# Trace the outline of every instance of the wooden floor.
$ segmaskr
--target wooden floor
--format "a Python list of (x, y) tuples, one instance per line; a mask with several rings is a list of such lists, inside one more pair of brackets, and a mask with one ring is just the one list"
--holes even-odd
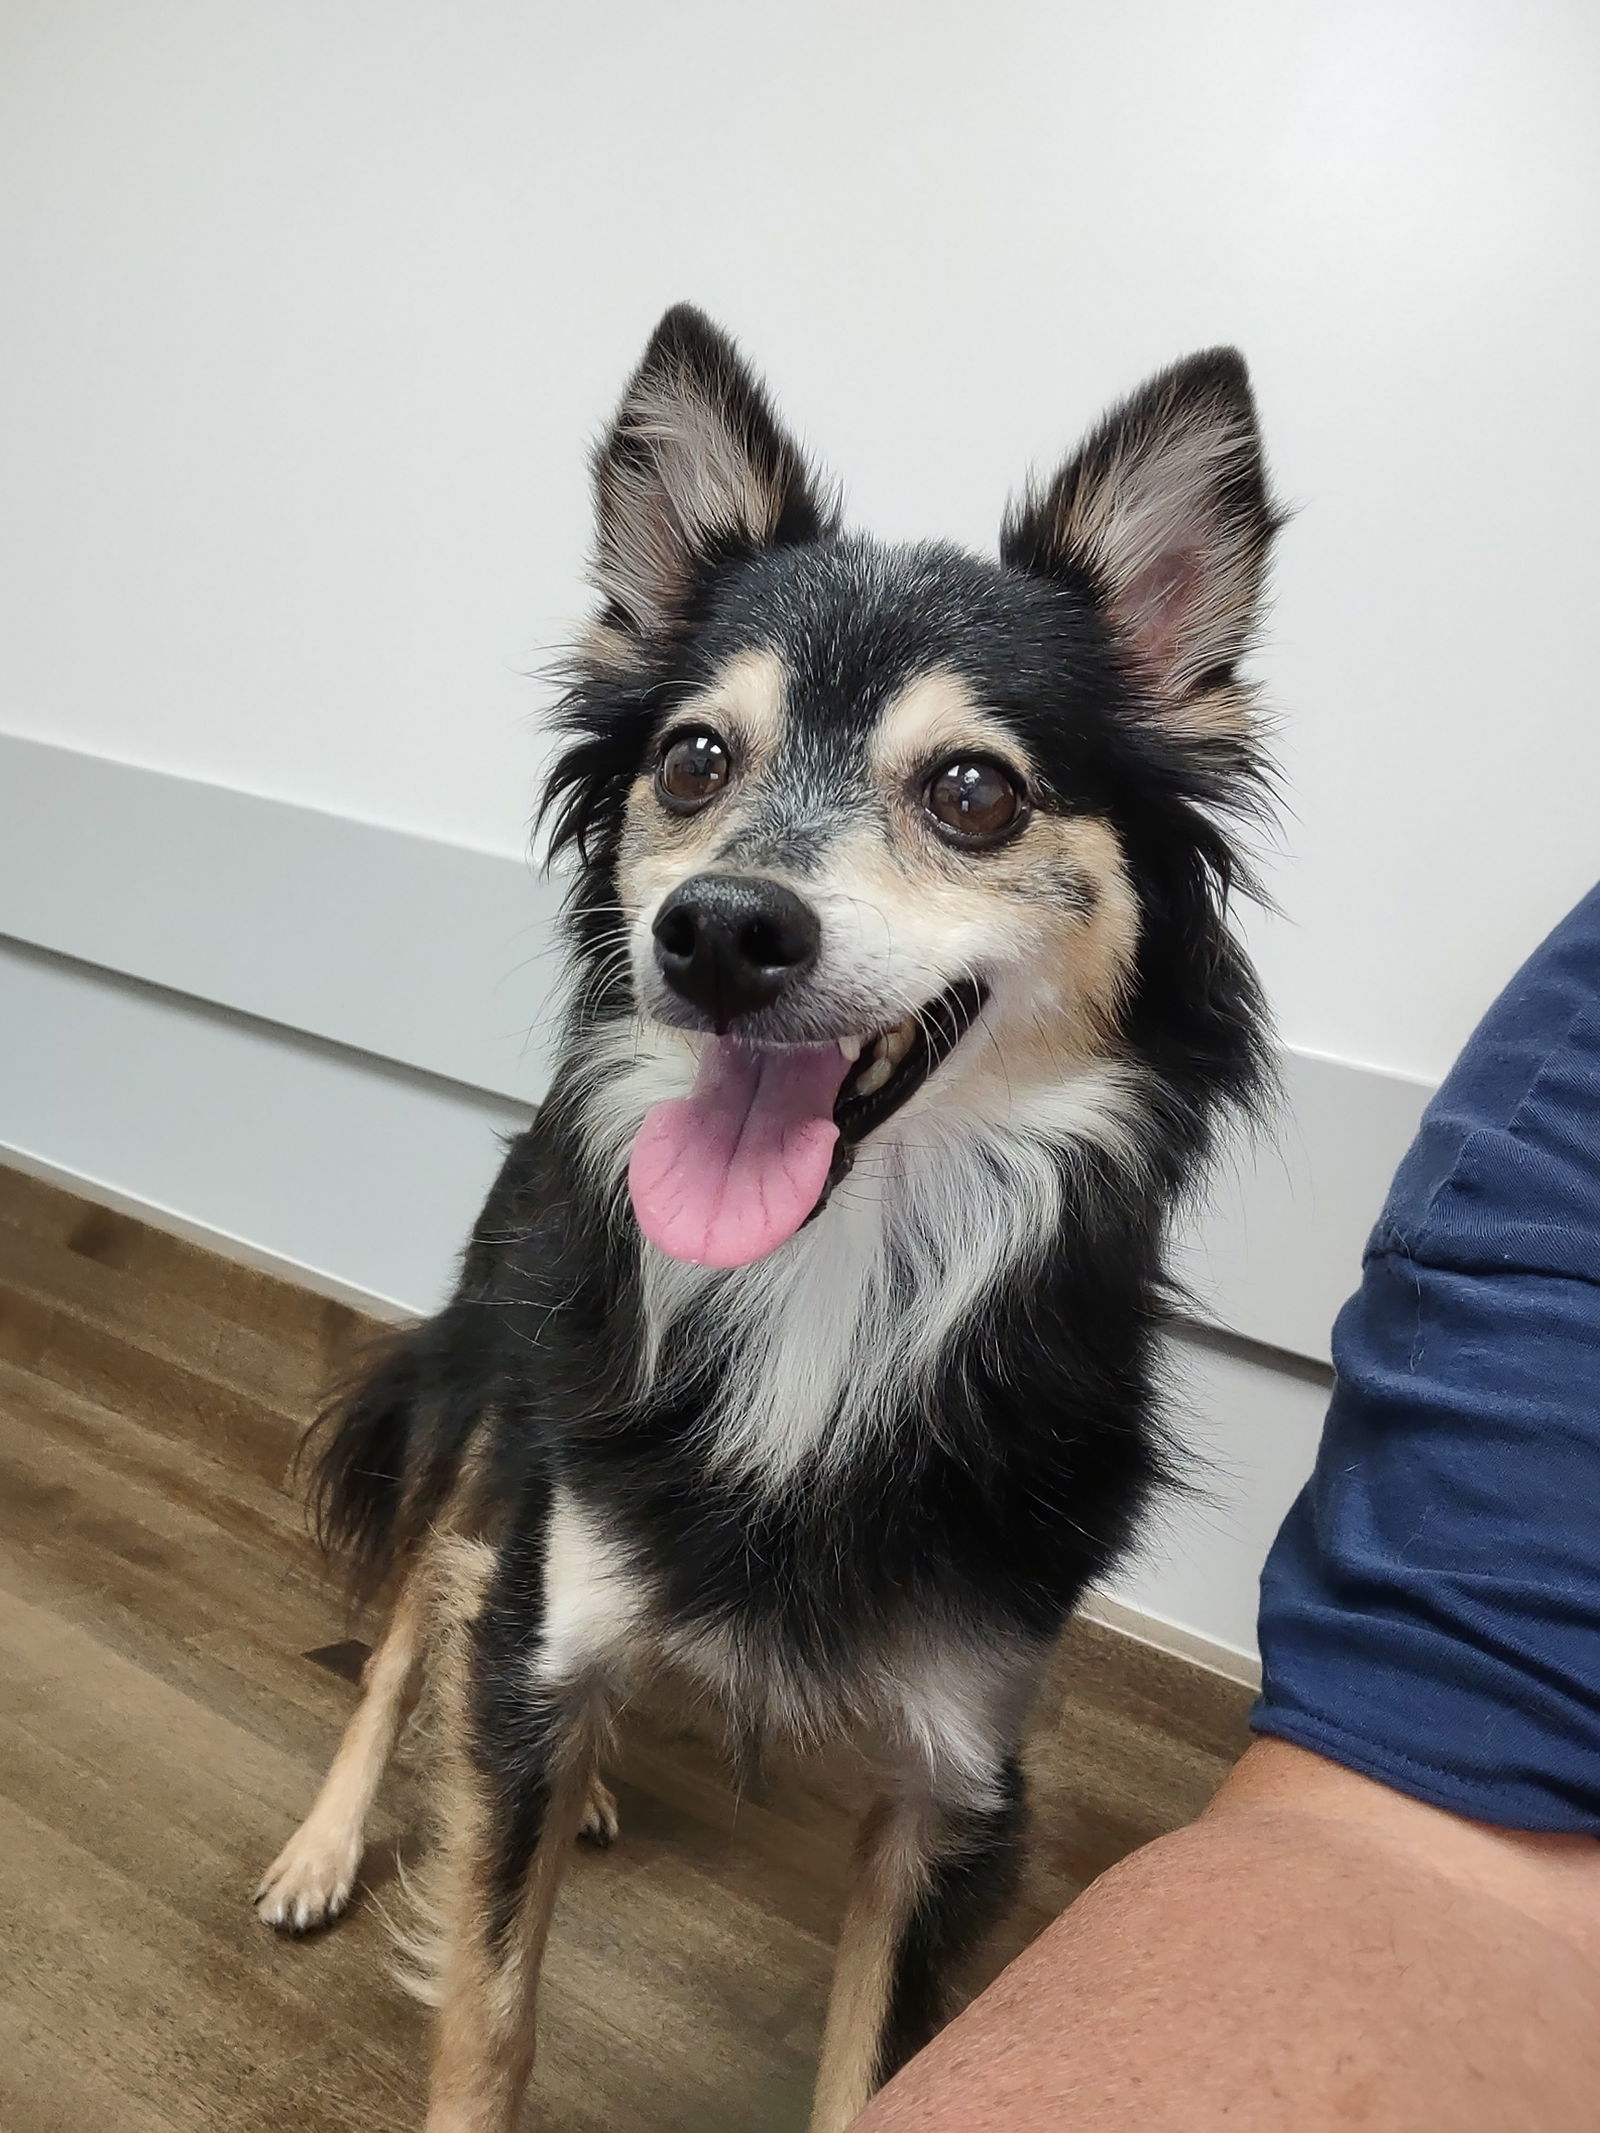
[[(366, 1893), (341, 1927), (308, 1943), (279, 1941), (253, 1919), (249, 1892), (307, 1804), (353, 1698), (349, 1684), (315, 1653), (351, 1634), (306, 1545), (283, 1475), (317, 1385), (360, 1323), (346, 1310), (10, 1172), (0, 1171), (0, 2126), (8, 2133), (372, 2132), (420, 2125), (426, 2015), (391, 1982), (385, 1916), (400, 1908), (395, 1862), (416, 1846), (417, 1785), (403, 1770), (380, 1817)], [(551, 2133), (796, 2133), (803, 2127), (851, 1824), (849, 1776), (776, 1779), (762, 1798), (734, 1801), (707, 1744), (659, 1716), (633, 1725), (618, 1775), (624, 1835), (608, 1854), (580, 1849), (562, 1901), (548, 1964), (537, 2089)], [(1031, 1748), (1037, 1839), (1024, 1901), (973, 1980), (996, 1968), (1106, 1864), (1197, 1811), (1242, 1745), (1245, 1691), (1087, 1625), (1075, 1632), (1040, 1711)]]

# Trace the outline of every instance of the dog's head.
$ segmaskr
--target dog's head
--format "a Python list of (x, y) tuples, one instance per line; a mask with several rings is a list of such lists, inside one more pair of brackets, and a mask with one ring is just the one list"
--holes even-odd
[(1073, 459), (1011, 509), (995, 563), (937, 545), (888, 547), (839, 531), (837, 511), (727, 338), (693, 309), (664, 318), (595, 457), (601, 611), (584, 648), (567, 720), (577, 736), (550, 781), (557, 841), (583, 852), (577, 939), (595, 974), (611, 969), (643, 1018), (697, 1035), (702, 1057), (693, 1096), (652, 1113), (633, 1152), (634, 1201), (647, 1234), (674, 1255), (727, 1266), (765, 1255), (806, 1220), (860, 1145), (901, 1112), (989, 1084), (1014, 1093), (1060, 1079), (1085, 1062), (1184, 1040), (1216, 1051), (1220, 1028), (1251, 1011), (1219, 920), (1230, 856), (1214, 813), (1245, 798), (1257, 773), (1250, 693), (1235, 672), (1255, 625), (1273, 519), (1245, 365), (1229, 350), (1199, 354), (1157, 377), (1103, 422)]

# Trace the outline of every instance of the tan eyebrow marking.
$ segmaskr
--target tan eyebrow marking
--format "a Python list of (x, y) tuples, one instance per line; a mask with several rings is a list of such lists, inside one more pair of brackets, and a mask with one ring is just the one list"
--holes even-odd
[(961, 676), (942, 668), (916, 677), (890, 701), (871, 736), (873, 766), (886, 781), (897, 783), (932, 761), (968, 750), (992, 754), (1025, 776), (1031, 771), (1027, 756), (1013, 733), (983, 709)]
[(787, 673), (777, 653), (767, 648), (735, 653), (712, 677), (709, 683), (679, 704), (673, 723), (679, 725), (703, 718), (731, 742), (739, 743), (757, 768), (769, 760), (781, 745), (786, 729)]

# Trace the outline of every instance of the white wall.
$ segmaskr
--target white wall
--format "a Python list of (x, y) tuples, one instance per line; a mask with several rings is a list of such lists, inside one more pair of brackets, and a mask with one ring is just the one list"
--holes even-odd
[(584, 446), (663, 303), (690, 294), (739, 328), (875, 529), (989, 540), (1006, 487), (1145, 371), (1191, 345), (1236, 338), (1254, 361), (1283, 490), (1303, 511), (1286, 540), (1269, 674), (1284, 706), (1292, 819), (1277, 885), (1289, 922), (1257, 933), (1290, 1040), (1419, 1074), (1441, 1072), (1486, 989), (1593, 874), (1600, 736), (1586, 660), (1599, 482), (1600, 12), (1578, 0), (1356, 0), (1356, 4), (896, 0), (702, 0), (557, 8), (513, 0), (245, 0), (12, 0), (0, 20), (0, 242), (4, 249), (5, 659), (0, 726), (505, 851), (521, 846), (535, 761), (536, 668), (580, 605)]
[[(0, 729), (505, 855), (522, 849), (550, 688), (532, 677), (582, 608), (583, 451), (663, 304), (690, 295), (740, 330), (811, 442), (846, 476), (862, 523), (988, 542), (1006, 490), (1113, 396), (1180, 350), (1228, 337), (1250, 354), (1283, 491), (1294, 504), (1265, 670), (1280, 704), (1289, 812), (1271, 877), (1284, 914), (1252, 930), (1289, 1041), (1399, 1076), (1437, 1077), (1488, 994), (1594, 872), (1600, 734), (1583, 657), (1596, 564), (1600, 14), (1585, 4), (1126, 0), (1115, 8), (1050, 0), (529, 5), (527, 0), (240, 0), (13, 0), (0, 14)], [(386, 1069), (293, 1077), (310, 1108), (279, 1125), (273, 1196), (230, 1167), (205, 1094), (252, 1070), (197, 1038), (187, 1009), (78, 975), (45, 1012), (35, 969), (1, 974), (0, 1138), (112, 1184), (261, 1244), (306, 1183), (319, 1252), (364, 1259), (323, 1197), (373, 1188), (378, 1139), (336, 1130)], [(450, 1098), (426, 1132), (449, 1172), (417, 1192), (391, 1288), (442, 1264), (485, 1160), (487, 1116)], [(1171, 1608), (1217, 1629), (1284, 1485), (1242, 1451), (1233, 1550), (1203, 1548)], [(90, 1010), (106, 1047), (144, 1047), (175, 1126), (94, 1113), (92, 1080), (64, 1036)], [(345, 1178), (309, 1175), (319, 1150), (339, 1154)], [(415, 943), (395, 911), (396, 968)]]

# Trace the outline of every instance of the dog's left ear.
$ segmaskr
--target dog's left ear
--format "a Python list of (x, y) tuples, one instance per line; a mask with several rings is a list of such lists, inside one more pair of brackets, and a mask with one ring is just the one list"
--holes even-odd
[(669, 310), (659, 324), (593, 462), (597, 526), (592, 578), (608, 602), (598, 633), (624, 661), (644, 641), (670, 640), (715, 569), (731, 558), (771, 546), (815, 539), (833, 523), (836, 508), (810, 471), (798, 447), (779, 424), (763, 390), (729, 337), (695, 308), (682, 304)]
[(1099, 605), (1156, 715), (1201, 742), (1244, 737), (1250, 714), (1249, 692), (1232, 688), (1235, 665), (1248, 648), (1259, 616), (1268, 550), (1279, 519), (1269, 494), (1246, 364), (1235, 350), (1223, 348), (1194, 355), (1154, 378), (1102, 421), (1077, 453), (1046, 485), (1032, 489), (1010, 508), (1001, 534), (1001, 555), (1008, 564), (1075, 584)]

